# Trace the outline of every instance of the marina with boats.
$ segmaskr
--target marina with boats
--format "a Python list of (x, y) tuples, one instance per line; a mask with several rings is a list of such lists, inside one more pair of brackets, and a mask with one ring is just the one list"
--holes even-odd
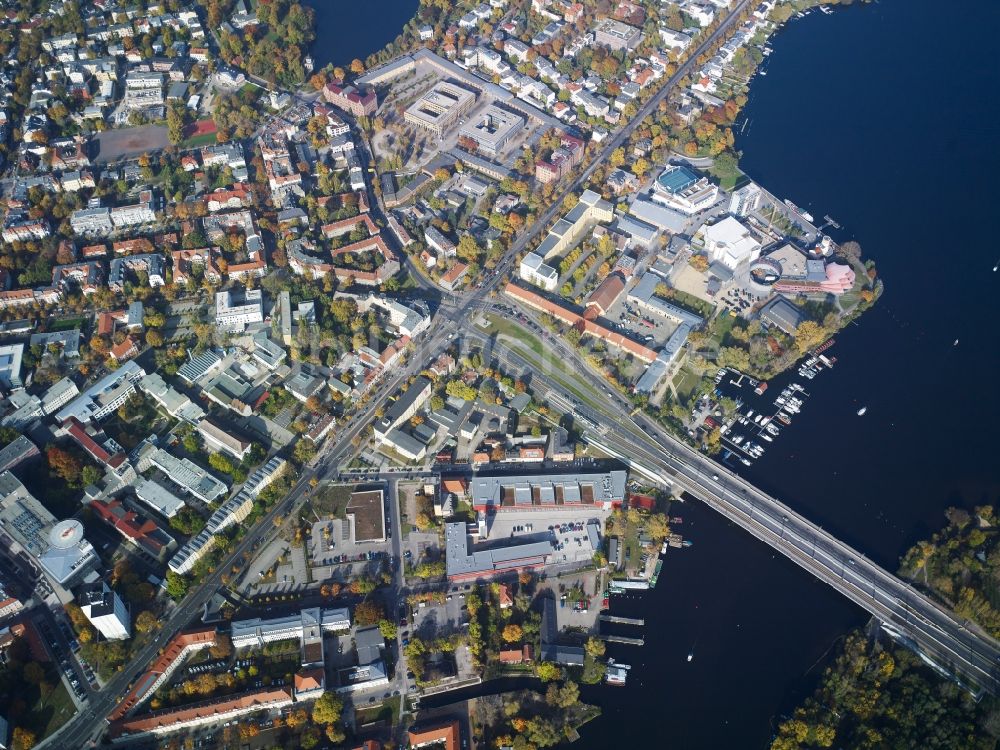
[[(719, 410), (705, 420), (708, 427), (718, 427), (721, 437), (723, 463), (733, 467), (739, 464), (749, 467), (753, 461), (761, 457), (785, 427), (790, 425), (803, 408), (810, 394), (801, 382), (793, 379), (776, 394), (773, 384), (759, 380), (732, 368), (721, 368), (715, 377), (716, 386), (713, 394), (716, 399), (730, 398), (738, 405), (736, 413), (720, 422), (721, 414)], [(796, 373), (801, 380), (812, 381), (825, 369), (831, 369), (838, 360), (826, 354), (836, 341), (829, 339), (800, 363)], [(863, 415), (867, 407), (863, 407), (857, 414)]]

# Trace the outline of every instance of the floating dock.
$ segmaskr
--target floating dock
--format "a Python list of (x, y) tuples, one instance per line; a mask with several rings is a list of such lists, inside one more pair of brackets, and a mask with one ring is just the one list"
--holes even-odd
[(602, 614), (599, 618), (601, 621), (618, 624), (623, 624), (641, 626), (645, 624), (644, 619), (620, 616)]
[(628, 645), (643, 646), (645, 640), (641, 637), (636, 638), (617, 635), (602, 635), (597, 636), (603, 641)]

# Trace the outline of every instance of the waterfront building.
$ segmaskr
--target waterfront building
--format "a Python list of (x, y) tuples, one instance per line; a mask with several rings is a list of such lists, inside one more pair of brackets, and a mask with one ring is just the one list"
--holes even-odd
[(688, 215), (696, 214), (712, 206), (718, 198), (718, 186), (684, 166), (669, 164), (653, 183), (652, 200)]
[(761, 250), (761, 244), (744, 224), (732, 216), (727, 216), (713, 225), (704, 225), (699, 231), (704, 240), (704, 244), (711, 262), (718, 262), (733, 271), (741, 264), (756, 260)]
[(608, 510), (623, 501), (625, 494), (626, 472), (621, 469), (598, 473), (540, 475), (503, 475), (492, 477), (473, 476), (470, 486), (470, 502), (475, 510), (488, 513), (515, 510), (578, 511), (587, 507)]

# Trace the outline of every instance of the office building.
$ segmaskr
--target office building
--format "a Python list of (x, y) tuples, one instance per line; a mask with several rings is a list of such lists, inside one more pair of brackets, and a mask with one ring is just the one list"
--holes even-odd
[(523, 128), (525, 123), (524, 118), (494, 105), (490, 105), (468, 122), (460, 129), (459, 136), (473, 142), (480, 153), (494, 158), (500, 155)]
[(519, 268), (519, 275), (521, 279), (551, 292), (557, 288), (559, 275), (555, 268), (546, 264), (541, 256), (535, 253), (529, 253), (521, 260)]
[(405, 110), (404, 119), (408, 122), (428, 130), (438, 137), (443, 137), (476, 102), (476, 94), (469, 90), (446, 81), (440, 81)]
[(102, 581), (98, 581), (85, 587), (78, 595), (78, 602), (83, 612), (87, 618), (101, 634), (105, 638), (109, 640), (123, 640), (130, 637), (130, 617), (125, 605), (121, 598)]
[(250, 324), (263, 322), (263, 306), (262, 291), (258, 289), (250, 289), (245, 292), (243, 302), (239, 304), (235, 303), (231, 292), (229, 290), (216, 293), (216, 307), (215, 318), (217, 327), (222, 331), (233, 332), (241, 332)]

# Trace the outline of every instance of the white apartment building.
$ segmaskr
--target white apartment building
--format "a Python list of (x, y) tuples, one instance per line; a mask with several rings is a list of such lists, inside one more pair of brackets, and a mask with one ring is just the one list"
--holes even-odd
[(541, 256), (535, 253), (530, 253), (521, 260), (519, 268), (519, 275), (521, 279), (551, 292), (555, 290), (558, 284), (558, 271), (553, 267), (546, 264)]
[(234, 304), (232, 296), (229, 290), (216, 293), (216, 325), (221, 331), (241, 332), (250, 324), (263, 322), (263, 303), (261, 289), (252, 289), (245, 292), (243, 304)]

